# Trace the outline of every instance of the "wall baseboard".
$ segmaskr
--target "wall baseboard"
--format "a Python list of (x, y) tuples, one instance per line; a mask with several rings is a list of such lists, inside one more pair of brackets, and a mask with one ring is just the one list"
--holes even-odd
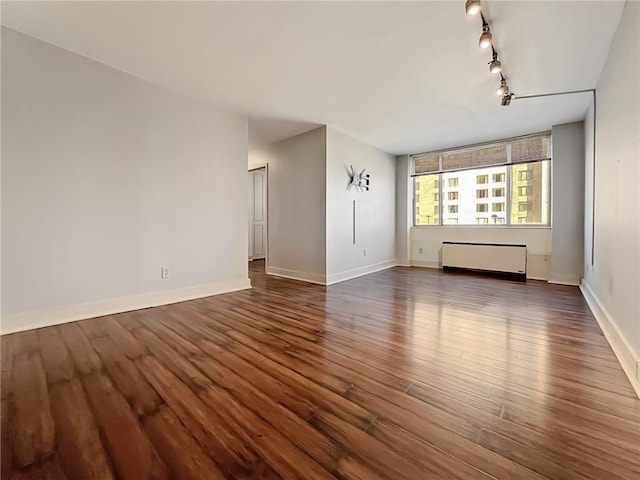
[(271, 266), (267, 266), (266, 270), (266, 274), (285, 278), (307, 282), (322, 285), (326, 285), (326, 276), (315, 273), (309, 272), (305, 272), (280, 268)]
[(2, 335), (61, 324), (75, 321), (174, 303), (226, 293), (251, 288), (250, 278), (217, 282), (189, 287), (116, 298), (107, 300), (21, 313), (3, 316), (0, 329)]
[(414, 267), (419, 267), (430, 268), (441, 269), (441, 266), (439, 262), (427, 261), (415, 260), (411, 260), (411, 266)]
[(397, 259), (395, 262), (395, 266), (402, 267), (411, 267), (412, 265), (411, 260), (409, 259)]
[(547, 282), (551, 284), (567, 285), (572, 286), (581, 286), (581, 279), (579, 276), (568, 274), (558, 274), (550, 273)]
[(583, 279), (580, 285), (580, 289), (585, 299), (604, 335), (622, 367), (639, 399), (640, 397), (640, 374), (637, 370), (640, 363), (640, 357), (632, 349), (625, 338), (620, 331), (616, 323), (604, 307), (587, 282)]
[(367, 266), (327, 275), (326, 280), (326, 285), (331, 285), (373, 273), (397, 266), (399, 265), (395, 260), (391, 260)]

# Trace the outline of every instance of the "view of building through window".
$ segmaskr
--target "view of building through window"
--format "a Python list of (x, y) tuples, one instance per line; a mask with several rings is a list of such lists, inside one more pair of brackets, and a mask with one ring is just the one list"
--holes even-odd
[(539, 162), (479, 168), (447, 173), (426, 175), (415, 177), (415, 225), (469, 225), (512, 224), (545, 225), (549, 224), (550, 174), (550, 161), (546, 160)]

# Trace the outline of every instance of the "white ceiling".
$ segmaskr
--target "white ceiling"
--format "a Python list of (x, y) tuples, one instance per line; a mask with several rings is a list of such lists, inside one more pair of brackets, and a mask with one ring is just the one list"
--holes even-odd
[[(393, 154), (412, 153), (545, 130), (553, 124), (583, 120), (590, 98), (589, 94), (514, 101), (510, 107), (501, 107), (495, 92), (499, 82), (488, 74), (489, 53), (476, 45), (482, 27), (479, 17), (466, 17), (463, 0), (451, 2), (71, 2), (2, 2), (2, 24), (189, 96), (250, 117), (250, 147), (261, 146), (325, 123)], [(518, 95), (595, 88), (621, 14), (624, 2), (547, 2), (483, 2), (511, 89)]]

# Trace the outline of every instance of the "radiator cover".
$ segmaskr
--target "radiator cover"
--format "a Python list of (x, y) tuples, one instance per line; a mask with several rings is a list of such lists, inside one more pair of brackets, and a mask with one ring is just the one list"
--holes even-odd
[(516, 244), (502, 244), (451, 242), (442, 242), (442, 264), (443, 268), (465, 269), (513, 274), (526, 277), (526, 266), (527, 252), (526, 245)]

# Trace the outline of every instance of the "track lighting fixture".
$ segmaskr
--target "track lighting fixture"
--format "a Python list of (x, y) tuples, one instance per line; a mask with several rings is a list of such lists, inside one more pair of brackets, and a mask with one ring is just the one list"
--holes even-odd
[(490, 63), (490, 72), (491, 74), (495, 74), (500, 73), (502, 69), (501, 66), (501, 62), (496, 58), (494, 58)]
[(482, 21), (482, 33), (479, 40), (479, 44), (480, 48), (485, 49), (491, 47), (492, 55), (489, 65), (490, 74), (500, 75), (500, 85), (496, 91), (496, 95), (501, 97), (501, 105), (506, 106), (510, 105), (511, 99), (515, 97), (510, 91), (505, 78), (502, 72), (502, 65), (498, 53), (493, 45), (493, 40), (490, 26), (481, 10), (481, 2), (478, 0), (466, 0), (465, 7), (467, 15), (474, 15), (479, 13)]
[(485, 49), (492, 45), (492, 36), (489, 25), (488, 25), (485, 20), (483, 15), (482, 18), (483, 22), (482, 33), (479, 40), (479, 44), (480, 48)]
[(501, 72), (502, 71), (501, 64), (500, 60), (498, 60), (498, 55), (494, 48), (491, 62), (489, 62), (490, 72), (492, 74), (497, 74)]
[(501, 96), (509, 92), (509, 89), (505, 79), (503, 75), (501, 74), (500, 73), (501, 81), (500, 85), (496, 91), (496, 95)]
[(479, 0), (467, 0), (465, 6), (466, 14), (471, 16), (475, 15), (480, 12), (481, 8), (481, 5)]
[(502, 96), (501, 103), (502, 106), (509, 106), (513, 97), (514, 97), (514, 94), (507, 92)]

